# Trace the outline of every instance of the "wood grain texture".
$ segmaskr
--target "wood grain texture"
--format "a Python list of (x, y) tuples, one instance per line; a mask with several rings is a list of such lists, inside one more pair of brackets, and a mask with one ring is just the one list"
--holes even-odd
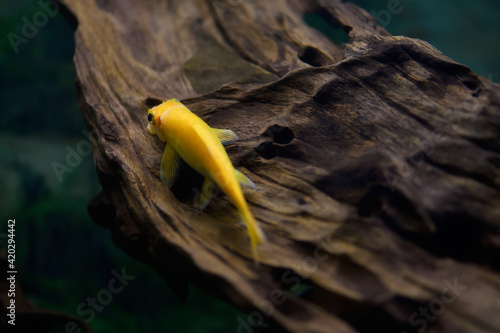
[[(284, 1), (192, 0), (177, 1), (93, 0), (65, 2), (77, 20), (75, 61), (81, 111), (91, 131), (96, 165), (103, 191), (88, 206), (94, 221), (112, 230), (115, 242), (131, 255), (155, 268), (182, 299), (186, 296), (186, 280), (191, 280), (248, 312), (245, 322), (252, 331), (319, 332), (372, 332), (374, 327), (385, 332), (414, 332), (425, 327), (426, 332), (491, 332), (500, 330), (500, 95), (500, 87), (477, 75), (421, 40), (391, 36), (362, 10), (352, 4), (333, 0)], [(241, 140), (226, 149), (233, 163), (256, 183), (257, 190), (244, 189), (247, 200), (269, 241), (260, 248), (261, 266), (254, 266), (246, 233), (234, 207), (222, 193), (202, 213), (192, 205), (203, 180), (187, 167), (170, 192), (160, 181), (159, 166), (165, 144), (147, 133), (146, 109), (168, 98), (178, 98), (212, 127), (233, 129)], [(319, 13), (326, 21), (349, 32), (350, 41), (341, 47), (304, 22), (304, 13)]]

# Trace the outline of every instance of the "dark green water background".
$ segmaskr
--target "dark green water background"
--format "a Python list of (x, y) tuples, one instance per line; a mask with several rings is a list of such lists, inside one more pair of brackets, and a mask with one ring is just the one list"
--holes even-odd
[[(78, 316), (77, 307), (89, 297), (95, 297), (100, 290), (107, 287), (113, 269), (120, 271), (124, 269), (135, 278), (102, 309), (90, 323), (95, 332), (237, 332), (238, 316), (246, 319), (246, 315), (191, 285), (187, 303), (181, 304), (151, 268), (132, 259), (114, 246), (109, 231), (98, 226), (89, 218), (86, 209), (87, 202), (100, 191), (91, 155), (83, 156), (81, 163), (62, 175), (62, 181), (56, 176), (52, 164), (58, 162), (64, 164), (69, 149), (75, 149), (86, 139), (82, 132), (86, 127), (78, 111), (74, 85), (75, 72), (72, 61), (74, 49), (73, 30), (61, 14), (56, 15), (31, 38), (15, 52), (7, 36), (11, 31), (20, 35), (24, 17), (31, 19), (40, 8), (36, 1), (4, 1), (0, 3), (0, 203), (0, 249), (6, 249), (7, 219), (16, 219), (16, 255), (17, 277), (25, 293), (39, 307)], [(475, 1), (455, 0), (400, 0), (399, 12), (389, 15), (388, 0), (358, 0), (353, 2), (380, 17), (380, 23), (394, 35), (405, 35), (426, 40), (455, 60), (471, 67), (475, 72), (496, 82), (500, 82), (500, 19), (500, 1), (488, 0)], [(343, 32), (327, 26), (316, 16), (307, 16), (306, 21), (336, 41), (346, 37)]]

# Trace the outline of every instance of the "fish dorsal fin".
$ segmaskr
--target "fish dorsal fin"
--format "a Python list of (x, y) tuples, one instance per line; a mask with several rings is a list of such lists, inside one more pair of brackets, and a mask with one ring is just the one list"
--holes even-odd
[(231, 130), (223, 129), (218, 129), (212, 128), (212, 130), (224, 146), (229, 145), (235, 143), (238, 139), (237, 135)]
[(256, 188), (256, 186), (253, 182), (252, 180), (251, 180), (244, 174), (238, 170), (235, 169), (235, 172), (237, 180), (241, 185), (254, 189)]
[(160, 176), (163, 183), (169, 187), (171, 187), (178, 175), (178, 174), (182, 159), (178, 153), (174, 149), (171, 144), (167, 143), (165, 149), (162, 159), (160, 169)]

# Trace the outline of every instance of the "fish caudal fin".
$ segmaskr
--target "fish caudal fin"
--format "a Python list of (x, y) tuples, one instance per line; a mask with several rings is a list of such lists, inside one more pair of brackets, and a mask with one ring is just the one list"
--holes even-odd
[(257, 222), (247, 207), (240, 210), (240, 214), (245, 223), (246, 224), (250, 240), (250, 243), (254, 260), (257, 264), (260, 262), (259, 257), (257, 250), (257, 246), (265, 241), (265, 237)]

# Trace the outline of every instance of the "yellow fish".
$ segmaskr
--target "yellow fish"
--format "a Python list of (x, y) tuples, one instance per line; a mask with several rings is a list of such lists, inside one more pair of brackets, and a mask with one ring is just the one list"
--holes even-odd
[(236, 207), (247, 227), (254, 260), (258, 262), (257, 246), (264, 241), (264, 235), (257, 222), (251, 213), (242, 192), (240, 184), (250, 187), (255, 188), (254, 183), (246, 176), (234, 168), (223, 146), (234, 143), (238, 139), (235, 133), (230, 130), (215, 129), (206, 124), (203, 120), (193, 113), (177, 99), (170, 99), (155, 107), (148, 110), (148, 130), (150, 134), (156, 135), (167, 144), (161, 161), (160, 174), (162, 181), (170, 188), (177, 176), (182, 159), (205, 178), (200, 195), (200, 208), (204, 209), (214, 195), (215, 184), (228, 196)]

